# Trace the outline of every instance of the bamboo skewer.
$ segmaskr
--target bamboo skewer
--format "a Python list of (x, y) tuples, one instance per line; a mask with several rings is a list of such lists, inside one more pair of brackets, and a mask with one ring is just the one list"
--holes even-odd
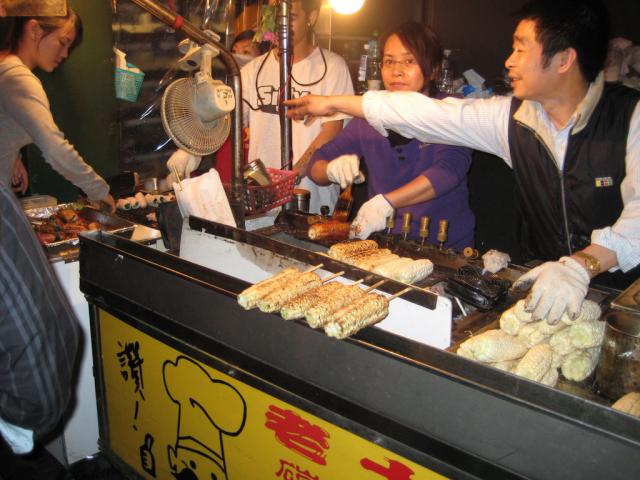
[(172, 164), (171, 166), (172, 170), (172, 172), (176, 178), (177, 181), (179, 186), (180, 190), (183, 191), (183, 187), (181, 181), (180, 175), (178, 173), (176, 166)]
[(303, 272), (304, 273), (309, 273), (313, 272), (318, 269), (323, 267), (325, 265), (321, 263), (322, 264), (318, 264), (313, 267), (310, 268)]
[(323, 284), (324, 283), (327, 282), (344, 274), (345, 273), (344, 271), (340, 271), (340, 272), (332, 274), (327, 277), (322, 279)]
[(383, 284), (387, 282), (387, 280), (381, 280), (364, 290), (364, 293), (368, 293), (377, 288)]
[(401, 291), (387, 298), (388, 302), (390, 302), (394, 299), (413, 289), (413, 287), (407, 287)]

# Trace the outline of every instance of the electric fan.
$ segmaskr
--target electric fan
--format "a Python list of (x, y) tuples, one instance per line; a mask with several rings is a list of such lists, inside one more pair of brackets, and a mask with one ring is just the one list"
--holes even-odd
[(164, 129), (178, 147), (194, 155), (201, 156), (210, 154), (218, 150), (226, 140), (230, 132), (231, 120), (230, 112), (235, 108), (235, 100), (233, 90), (222, 82), (211, 78), (211, 60), (220, 52), (214, 47), (206, 43), (203, 47), (193, 45), (180, 61), (185, 70), (193, 69), (193, 65), (200, 65), (200, 69), (193, 77), (181, 78), (171, 83), (164, 92), (161, 104), (161, 116)]

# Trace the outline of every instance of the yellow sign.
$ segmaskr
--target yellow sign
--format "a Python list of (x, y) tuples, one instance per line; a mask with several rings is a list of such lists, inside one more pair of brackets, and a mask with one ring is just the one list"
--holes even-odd
[(144, 478), (204, 480), (343, 480), (347, 479), (380, 480), (440, 479), (444, 477), (349, 432), (205, 365), (189, 357), (101, 310), (100, 314), (101, 352), (106, 397), (109, 444), (112, 451)]

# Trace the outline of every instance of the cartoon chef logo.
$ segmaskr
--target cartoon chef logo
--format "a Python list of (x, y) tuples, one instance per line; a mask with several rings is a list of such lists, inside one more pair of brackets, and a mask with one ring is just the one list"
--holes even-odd
[(175, 445), (168, 445), (168, 457), (171, 470), (177, 480), (228, 480), (224, 450), (224, 436), (237, 436), (243, 429), (246, 419), (246, 403), (238, 391), (228, 383), (214, 379), (198, 364), (186, 357), (179, 356), (175, 362), (166, 361), (163, 366), (163, 376), (165, 388), (172, 401), (178, 405), (178, 421)]

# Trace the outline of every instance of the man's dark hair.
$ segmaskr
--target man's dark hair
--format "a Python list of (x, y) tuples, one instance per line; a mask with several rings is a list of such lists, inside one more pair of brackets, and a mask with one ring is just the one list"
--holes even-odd
[(408, 21), (388, 31), (382, 36), (380, 45), (381, 45), (383, 55), (386, 42), (392, 35), (396, 34), (404, 46), (413, 54), (421, 69), (425, 83), (423, 93), (433, 96), (436, 92), (434, 79), (439, 75), (440, 68), (443, 56), (443, 52), (440, 41), (437, 35), (429, 26), (413, 21)]
[(544, 67), (548, 66), (552, 56), (568, 48), (573, 48), (577, 53), (577, 61), (582, 74), (588, 82), (593, 82), (604, 66), (607, 53), (609, 34), (609, 21), (606, 9), (600, 0), (534, 0), (529, 2), (515, 12), (514, 16), (517, 21), (528, 20), (534, 21), (536, 25), (536, 38), (543, 48)]

